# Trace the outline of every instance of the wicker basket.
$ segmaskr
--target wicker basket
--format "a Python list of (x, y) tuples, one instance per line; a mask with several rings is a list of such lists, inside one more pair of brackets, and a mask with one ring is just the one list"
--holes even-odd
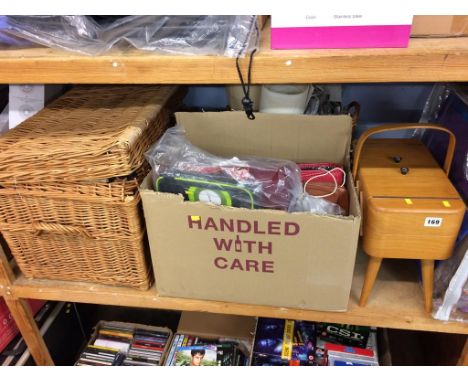
[(176, 86), (81, 86), (73, 89), (53, 102), (34, 116), (0, 138), (0, 183), (12, 185), (20, 183), (71, 182), (91, 181), (129, 175), (143, 164), (144, 153), (162, 133), (169, 123), (169, 113), (164, 110), (173, 99), (178, 97)]
[(359, 119), (360, 113), (360, 105), (358, 102), (354, 101), (347, 105), (346, 110), (352, 119), (352, 132), (355, 133), (357, 128), (357, 124)]
[(36, 232), (53, 230), (53, 226), (58, 225), (61, 232), (76, 233), (91, 238), (128, 238), (143, 231), (142, 218), (140, 203), (141, 199), (138, 190), (138, 185), (144, 178), (149, 171), (149, 165), (146, 164), (140, 168), (133, 179), (118, 179), (107, 183), (101, 182), (85, 184), (74, 183), (18, 185), (0, 189), (0, 230), (35, 230)]
[(149, 166), (145, 164), (132, 180), (119, 179), (109, 183), (81, 184), (66, 183), (54, 185), (19, 185), (13, 188), (0, 188), (0, 228), (20, 269), (26, 277), (102, 283), (112, 285), (127, 286), (145, 290), (151, 286), (152, 280), (151, 266), (149, 261), (138, 185), (148, 172)]
[(173, 86), (100, 86), (74, 89), (0, 139), (0, 229), (25, 277), (90, 282), (148, 289), (153, 281), (138, 186), (149, 170), (143, 154), (162, 134), (169, 125), (171, 112), (183, 94)]
[(146, 241), (141, 233), (129, 238), (103, 239), (90, 238), (75, 232), (69, 233), (66, 228), (62, 230), (59, 224), (51, 227), (49, 231), (43, 231), (39, 233), (35, 229), (25, 230), (3, 230), (2, 232), (23, 274), (28, 278), (39, 278), (59, 280), (93, 282), (111, 285), (132, 287), (144, 290), (149, 288), (152, 282), (152, 274), (145, 248)]

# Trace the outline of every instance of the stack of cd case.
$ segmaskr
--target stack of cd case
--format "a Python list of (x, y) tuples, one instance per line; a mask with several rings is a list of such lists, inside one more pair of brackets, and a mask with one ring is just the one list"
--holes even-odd
[(80, 366), (156, 366), (164, 364), (167, 352), (172, 339), (172, 331), (166, 328), (112, 321), (100, 321), (96, 327), (95, 331), (91, 339), (81, 354), (75, 365)]

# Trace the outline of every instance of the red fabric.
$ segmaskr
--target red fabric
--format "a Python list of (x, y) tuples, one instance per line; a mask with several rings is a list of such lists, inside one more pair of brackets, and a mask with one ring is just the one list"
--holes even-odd
[[(349, 215), (349, 198), (346, 188), (341, 186), (343, 184), (344, 174), (340, 165), (330, 162), (323, 162), (319, 163), (302, 163), (298, 165), (301, 170), (301, 180), (304, 185), (312, 177), (323, 174), (325, 175), (311, 180), (307, 185), (305, 190), (309, 195), (318, 196), (327, 195), (329, 196), (324, 197), (324, 199), (337, 204), (345, 211), (345, 215)], [(336, 192), (331, 195), (328, 195), (331, 192), (336, 188)], [(327, 173), (328, 170), (331, 173)]]
[[(343, 182), (343, 173), (340, 169), (343, 167), (335, 163), (329, 162), (322, 162), (320, 163), (302, 163), (298, 165), (301, 170), (301, 179), (303, 183), (304, 183), (311, 178), (318, 175), (324, 174), (326, 175), (316, 178), (311, 182), (324, 183), (334, 183), (333, 177), (335, 177), (336, 181), (339, 187)], [(330, 171), (330, 174), (326, 174), (327, 170)]]

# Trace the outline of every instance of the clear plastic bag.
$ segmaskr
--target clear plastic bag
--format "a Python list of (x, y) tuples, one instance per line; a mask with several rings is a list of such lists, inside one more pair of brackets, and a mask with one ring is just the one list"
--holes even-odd
[(322, 198), (318, 198), (307, 194), (302, 194), (290, 207), (289, 212), (308, 212), (321, 215), (345, 215), (345, 211), (337, 204), (326, 200)]
[(321, 198), (310, 196), (304, 193), (301, 178), (301, 171), (298, 165), (292, 161), (269, 158), (246, 157), (242, 158), (224, 158), (210, 154), (191, 144), (186, 138), (184, 129), (180, 126), (176, 126), (167, 130), (161, 139), (144, 154), (153, 171), (153, 183), (156, 191), (182, 194), (185, 200), (205, 202), (220, 205), (253, 209), (275, 209), (292, 212), (306, 212), (320, 214), (344, 215), (344, 211), (336, 204)]
[[(468, 235), (465, 235), (464, 239), (459, 242), (457, 246), (454, 254), (451, 258), (440, 263), (435, 271), (434, 280), (433, 309), (433, 317), (440, 320), (449, 321), (447, 320), (455, 321), (468, 322)], [(465, 227), (467, 220), (465, 216)]]
[(4, 111), (0, 111), (0, 136), (9, 131), (9, 109), (8, 105), (2, 110)]
[(156, 191), (182, 194), (186, 200), (208, 202), (213, 204), (254, 209), (276, 209), (288, 211), (289, 207), (302, 193), (302, 186), (299, 168), (294, 162), (269, 158), (224, 158), (213, 155), (194, 146), (186, 139), (184, 128), (177, 126), (167, 130), (163, 136), (145, 155), (153, 170), (154, 187)]
[(137, 49), (165, 54), (188, 55), (222, 55), (230, 57), (244, 56), (247, 52), (258, 47), (259, 32), (256, 22), (256, 16), (224, 16), (205, 15), (201, 16), (135, 16), (94, 18), (90, 16), (0, 16), (0, 41), (7, 44), (19, 44), (18, 38), (50, 47), (63, 49), (88, 55), (98, 55), (104, 53), (118, 44), (119, 48), (131, 46)]
[[(443, 104), (444, 104), (450, 94), (450, 88), (448, 84), (442, 83), (436, 83), (433, 87), (424, 106), (420, 119), (419, 123), (429, 123), (437, 119)], [(415, 134), (419, 134), (425, 130), (415, 130)]]
[[(456, 136), (456, 143), (455, 150), (449, 177), (452, 183), (465, 201), (468, 201), (468, 136), (467, 121), (468, 99), (468, 86), (455, 84), (448, 85), (438, 85), (434, 87), (432, 94), (427, 103), (433, 107), (427, 107), (426, 114), (423, 121), (426, 122), (437, 123), (449, 129)], [(448, 143), (448, 138), (447, 134), (429, 129), (423, 130), (422, 140), (441, 166), (444, 161)]]

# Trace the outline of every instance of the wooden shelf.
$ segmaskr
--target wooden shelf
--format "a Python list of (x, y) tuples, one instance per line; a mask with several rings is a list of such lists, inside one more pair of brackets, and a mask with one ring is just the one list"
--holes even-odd
[[(410, 262), (390, 261), (384, 262), (367, 306), (361, 309), (358, 304), (367, 257), (359, 253), (347, 312), (326, 312), (201, 300), (164, 297), (159, 296), (154, 287), (144, 292), (128, 288), (112, 287), (97, 284), (25, 279), (21, 274), (13, 275), (0, 252), (0, 293), (5, 299), (37, 363), (43, 365), (53, 364), (50, 355), (27, 306), (23, 299), (35, 298), (39, 299), (187, 311), (201, 311), (252, 316), (286, 318), (413, 330), (468, 334), (468, 324), (437, 321), (424, 311), (422, 291), (417, 281), (417, 273)], [(371, 83), (394, 82), (468, 82), (468, 37), (429, 39), (411, 39), (408, 48), (382, 49), (270, 50), (270, 29), (268, 25), (262, 32), (260, 50), (254, 57), (251, 82), (258, 84), (279, 83)], [(240, 84), (234, 58), (206, 56), (170, 56), (153, 54), (134, 50), (123, 53), (112, 52), (102, 56), (93, 57), (45, 48), (0, 49), (0, 83), (75, 84), (85, 83), (104, 84)], [(468, 341), (459, 362), (467, 364)], [(241, 59), (241, 66), (246, 74), (248, 59)]]
[(411, 271), (412, 263), (389, 261), (384, 263), (367, 306), (363, 308), (357, 306), (367, 258), (361, 253), (357, 262), (348, 312), (324, 312), (263, 306), (190, 299), (159, 297), (154, 287), (144, 292), (122, 287), (111, 287), (95, 284), (37, 280), (28, 280), (20, 275), (9, 291), (14, 298), (31, 298), (101, 304), (188, 311), (202, 311), (215, 313), (310, 320), (392, 328), (468, 334), (468, 325), (454, 322), (445, 323), (434, 319), (424, 311), (422, 292), (416, 280), (417, 275)]
[[(345, 83), (394, 82), (427, 82), (468, 81), (468, 37), (444, 38), (411, 38), (408, 48), (286, 50), (270, 50), (270, 29), (268, 25), (262, 32), (260, 51), (255, 57), (252, 73), (253, 83)], [(238, 84), (239, 80), (235, 65), (235, 60), (227, 57), (203, 56), (166, 56), (137, 51), (92, 57), (44, 48), (0, 50), (0, 82), (5, 83), (70, 83), (147, 84), (151, 83), (170, 84)], [(247, 60), (242, 60), (242, 67), (246, 68)]]

